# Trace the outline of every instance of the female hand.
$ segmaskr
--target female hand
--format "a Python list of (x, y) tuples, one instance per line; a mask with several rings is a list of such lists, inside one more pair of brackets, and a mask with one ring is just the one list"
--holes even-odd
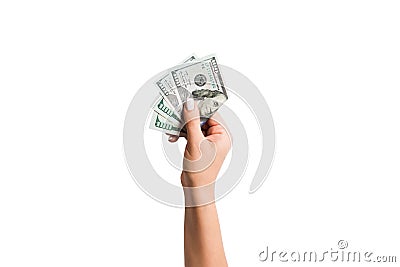
[[(186, 123), (186, 135), (187, 143), (185, 148), (183, 164), (183, 170), (181, 176), (181, 182), (183, 187), (197, 187), (207, 185), (215, 182), (216, 178), (225, 158), (231, 147), (231, 141), (227, 131), (218, 121), (222, 120), (217, 119), (218, 115), (215, 115), (211, 118), (201, 127), (199, 113), (197, 106), (193, 99), (189, 99), (185, 104), (183, 115)], [(169, 141), (174, 142), (178, 141), (179, 136), (170, 136)]]

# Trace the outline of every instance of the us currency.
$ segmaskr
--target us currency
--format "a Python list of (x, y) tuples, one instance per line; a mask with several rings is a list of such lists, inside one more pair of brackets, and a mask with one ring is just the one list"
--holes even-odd
[(153, 106), (153, 111), (159, 114), (165, 118), (173, 124), (177, 126), (180, 126), (182, 123), (181, 118), (175, 112), (174, 108), (161, 96), (157, 99), (157, 100)]
[[(228, 98), (225, 87), (219, 67), (215, 56), (211, 55), (195, 61), (178, 66), (172, 69), (171, 74), (179, 96), (178, 103), (185, 103), (189, 97), (196, 100), (203, 123), (207, 118), (211, 117)], [(181, 110), (176, 110), (180, 115)]]
[[(169, 70), (166, 74), (165, 74), (158, 80), (155, 83), (157, 87), (160, 91), (160, 93), (163, 97), (168, 103), (176, 112), (176, 114), (180, 117), (182, 113), (183, 103), (180, 97), (179, 98), (179, 93), (175, 84), (172, 76)], [(196, 56), (195, 55), (191, 55), (191, 56), (184, 60), (183, 63), (191, 62), (196, 60)]]
[(179, 137), (180, 131), (181, 129), (179, 125), (176, 125), (168, 120), (168, 119), (156, 112), (153, 112), (152, 116), (150, 120), (150, 123), (149, 128), (164, 132), (168, 134), (174, 135), (178, 135)]

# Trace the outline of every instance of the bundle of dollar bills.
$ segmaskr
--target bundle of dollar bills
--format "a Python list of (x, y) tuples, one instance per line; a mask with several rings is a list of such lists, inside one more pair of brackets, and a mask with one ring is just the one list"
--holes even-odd
[(194, 99), (199, 109), (201, 121), (202, 124), (215, 113), (223, 104), (228, 98), (218, 63), (215, 54), (198, 59), (193, 54), (181, 64), (171, 68), (160, 77), (157, 77), (155, 84), (160, 93), (159, 98), (154, 102), (153, 109), (153, 113), (150, 122), (150, 128), (164, 132), (173, 135), (179, 135), (181, 131), (185, 132), (183, 114), (184, 103), (190, 98)]

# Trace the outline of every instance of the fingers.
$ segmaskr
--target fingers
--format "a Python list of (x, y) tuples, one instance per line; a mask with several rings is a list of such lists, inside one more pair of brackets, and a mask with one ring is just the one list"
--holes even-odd
[(209, 125), (210, 127), (223, 124), (225, 122), (221, 119), (223, 118), (218, 114), (220, 113), (215, 113), (212, 117), (207, 120), (208, 127)]
[(176, 142), (179, 138), (179, 136), (166, 134), (170, 137), (168, 137), (168, 141), (172, 143)]
[(168, 140), (172, 143), (176, 142), (181, 136), (187, 138), (190, 143), (194, 145), (196, 144), (198, 145), (200, 141), (204, 139), (204, 137), (212, 134), (216, 134), (223, 133), (224, 129), (223, 124), (224, 123), (220, 115), (217, 113), (207, 120), (207, 122), (201, 125), (200, 121), (198, 108), (196, 102), (190, 97), (186, 102), (184, 106), (183, 114), (186, 125), (179, 135), (179, 136), (167, 134), (169, 136)]
[(168, 141), (172, 143), (177, 142), (175, 141), (179, 140), (180, 137), (185, 137), (186, 139), (187, 134), (183, 132), (180, 132), (179, 136), (175, 135), (173, 135), (166, 133), (166, 134), (168, 137)]
[(192, 98), (189, 98), (185, 104), (184, 111), (183, 110), (184, 119), (186, 123), (186, 127), (188, 143), (191, 144), (195, 145), (199, 145), (200, 141), (204, 139), (204, 136), (200, 127), (200, 122), (199, 111), (197, 105)]

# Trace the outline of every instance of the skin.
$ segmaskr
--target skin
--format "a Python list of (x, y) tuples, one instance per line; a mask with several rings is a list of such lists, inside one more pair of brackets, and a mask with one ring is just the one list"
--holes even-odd
[[(185, 266), (192, 267), (212, 267), (217, 266), (219, 267), (228, 266), (225, 255), (217, 211), (214, 199), (214, 184), (226, 156), (230, 149), (231, 145), (229, 136), (224, 127), (215, 120), (211, 118), (200, 128), (199, 112), (196, 104), (194, 104), (194, 108), (189, 110), (190, 105), (185, 105), (184, 112), (184, 118), (186, 122), (187, 132), (184, 136), (187, 140), (184, 156), (189, 163), (184, 163), (184, 170), (181, 175), (181, 182), (184, 189), (185, 200), (189, 199), (193, 205), (198, 200), (204, 198), (201, 193), (190, 189), (194, 187), (199, 187), (208, 185), (207, 195), (209, 196), (209, 204), (205, 205), (189, 207), (185, 207), (184, 232), (184, 244)], [(190, 164), (190, 161), (194, 161), (198, 160), (206, 153), (205, 149), (214, 148), (215, 154), (212, 162), (200, 171), (189, 171), (185, 168), (185, 164)], [(170, 136), (169, 141), (174, 142), (178, 141), (179, 136)]]

